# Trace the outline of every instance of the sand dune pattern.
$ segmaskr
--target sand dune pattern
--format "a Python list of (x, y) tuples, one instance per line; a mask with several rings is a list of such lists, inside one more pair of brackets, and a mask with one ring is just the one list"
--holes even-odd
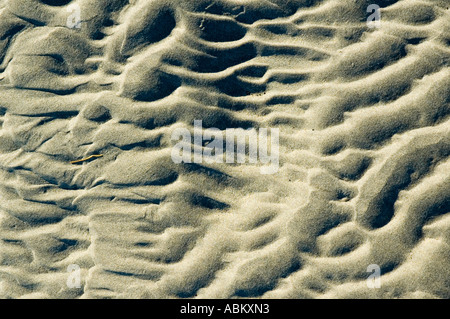
[[(448, 1), (432, 0), (257, 0), (251, 1), (149, 0), (0, 0), (0, 298), (450, 298), (450, 116), (450, 14)], [(173, 129), (184, 127), (192, 130), (194, 120), (202, 120), (204, 128), (280, 128), (280, 169), (275, 175), (262, 175), (257, 164), (174, 163), (170, 157)], [(381, 266), (381, 289), (367, 288), (367, 267), (372, 264)], [(366, 22), (370, 3), (381, 6), (381, 28), (369, 28)], [(79, 28), (67, 28), (68, 6), (79, 5), (82, 20)], [(69, 265), (81, 267), (81, 288), (70, 288), (67, 284)]]

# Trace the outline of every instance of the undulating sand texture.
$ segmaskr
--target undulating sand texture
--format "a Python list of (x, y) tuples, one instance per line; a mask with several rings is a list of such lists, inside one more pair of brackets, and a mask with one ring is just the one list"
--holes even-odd
[[(0, 298), (450, 298), (450, 2), (446, 0), (128, 0), (0, 0)], [(194, 127), (194, 120), (202, 120), (203, 128), (279, 128), (279, 170), (274, 174), (260, 174), (261, 163), (175, 163), (170, 156), (176, 142), (171, 137), (175, 129)], [(367, 8), (371, 3), (381, 6), (380, 28), (369, 28)], [(368, 266), (376, 264), (381, 269), (381, 288), (368, 287)], [(81, 288), (68, 286), (69, 265), (80, 266)], [(81, 24), (71, 29), (67, 23), (73, 6), (80, 8)]]

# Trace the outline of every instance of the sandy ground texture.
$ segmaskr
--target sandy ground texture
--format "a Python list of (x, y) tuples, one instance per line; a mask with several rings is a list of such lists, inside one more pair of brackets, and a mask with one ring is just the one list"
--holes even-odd
[[(446, 0), (128, 0), (0, 0), (0, 298), (450, 298), (450, 93), (450, 3)], [(175, 143), (170, 136), (177, 128), (193, 129), (193, 120), (202, 120), (203, 128), (279, 128), (279, 170), (274, 174), (260, 174), (260, 163), (175, 163), (170, 156)], [(369, 28), (366, 22), (370, 3), (381, 6), (380, 28)], [(371, 265), (379, 266), (381, 287), (368, 286)], [(78, 7), (82, 23), (74, 27), (67, 22)], [(69, 284), (78, 266), (80, 287)]]

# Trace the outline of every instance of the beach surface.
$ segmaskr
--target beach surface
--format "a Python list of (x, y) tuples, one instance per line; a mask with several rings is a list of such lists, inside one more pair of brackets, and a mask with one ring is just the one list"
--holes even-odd
[[(0, 298), (283, 298), (450, 298), (450, 15), (448, 0), (217, 0), (213, 1), (195, 0), (0, 0)], [(195, 132), (194, 121), (201, 121), (203, 132), (213, 128), (222, 134), (231, 129), (279, 131), (277, 170), (267, 175), (262, 162), (174, 162), (174, 131)], [(188, 141), (193, 153), (208, 150), (208, 142)], [(380, 19), (367, 23), (374, 11)]]

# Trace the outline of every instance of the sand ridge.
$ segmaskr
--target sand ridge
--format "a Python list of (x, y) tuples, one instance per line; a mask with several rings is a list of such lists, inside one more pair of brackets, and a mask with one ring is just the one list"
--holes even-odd
[[(75, 0), (58, 4), (51, 0), (0, 0), (0, 298), (450, 298), (449, 152), (450, 14), (447, 2), (434, 0), (368, 1), (359, 0), (293, 1), (173, 1)], [(178, 128), (193, 130), (194, 120), (202, 120), (204, 128), (278, 128), (280, 132), (280, 169), (275, 175), (260, 175), (260, 164), (176, 164), (171, 160), (172, 132)], [(381, 28), (368, 29), (366, 7), (373, 2), (381, 5)], [(382, 285), (378, 290), (367, 288), (368, 265), (380, 265)], [(66, 285), (69, 264), (81, 267), (81, 289), (73, 289)], [(69, 5), (81, 7), (81, 29), (71, 29), (66, 26)]]

